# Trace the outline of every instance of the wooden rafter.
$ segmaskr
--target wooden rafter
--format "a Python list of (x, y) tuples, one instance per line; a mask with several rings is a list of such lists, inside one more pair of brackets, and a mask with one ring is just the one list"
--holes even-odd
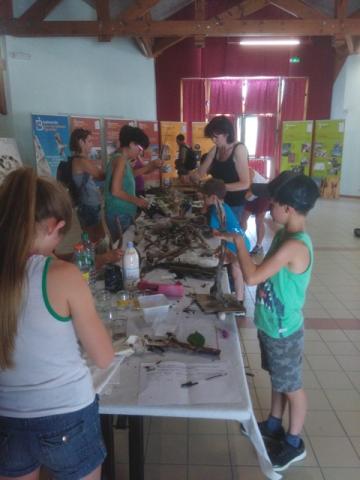
[(325, 14), (321, 12), (314, 7), (308, 5), (299, 0), (270, 0), (271, 4), (288, 13), (296, 17), (304, 19), (315, 18), (329, 18)]
[[(153, 57), (153, 50), (152, 52), (153, 46), (153, 42), (154, 42), (153, 38), (141, 37), (135, 37), (135, 41), (136, 41), (140, 49), (144, 54), (145, 56), (150, 58)], [(144, 17), (144, 21), (149, 22), (151, 22), (152, 18), (150, 12), (147, 12)]]
[(346, 0), (335, 0), (335, 17), (339, 19), (343, 19), (347, 17), (347, 13), (348, 1)]
[(0, 18), (9, 19), (13, 18), (13, 11), (12, 0), (0, 0)]
[[(195, 0), (195, 20), (205, 20), (205, 15), (206, 5), (205, 0)], [(205, 46), (205, 36), (203, 35), (195, 35), (194, 40), (195, 46), (199, 48), (204, 48)]]
[(350, 15), (349, 14), (349, 18), (360, 18), (360, 8), (356, 10)]
[(147, 13), (160, 1), (158, 0), (138, 0), (131, 5), (123, 12), (119, 15), (117, 19), (118, 21), (127, 22), (141, 18)]
[[(108, 30), (108, 26), (110, 21), (110, 11), (109, 0), (95, 0), (96, 11), (99, 24), (99, 30)], [(98, 40), (101, 42), (107, 42), (111, 41), (111, 35), (99, 33)]]
[(147, 23), (143, 21), (135, 21), (125, 25), (115, 21), (110, 21), (106, 31), (100, 32), (98, 22), (94, 21), (46, 21), (34, 23), (24, 22), (17, 19), (7, 20), (0, 20), (0, 34), (6, 34), (20, 36), (96, 36), (100, 33), (117, 36), (166, 37), (203, 35), (216, 37), (239, 36), (287, 36), (291, 35), (308, 36), (360, 35), (360, 19), (351, 19), (347, 18), (343, 20), (333, 19), (320, 20), (316, 19), (290, 19), (285, 22), (281, 20), (242, 20), (234, 19), (202, 21), (189, 20), (183, 21), (154, 21)]
[[(224, 11), (216, 16), (211, 18), (209, 21), (223, 22), (228, 19), (239, 18), (243, 18), (248, 16), (260, 10), (269, 4), (268, 0), (246, 0), (233, 7)], [(187, 37), (182, 35), (178, 37), (162, 38), (155, 40), (153, 51), (155, 56), (157, 56), (163, 52), (168, 48), (182, 41)]]
[(22, 15), (19, 20), (22, 21), (41, 21), (45, 19), (49, 14), (62, 0), (36, 0)]

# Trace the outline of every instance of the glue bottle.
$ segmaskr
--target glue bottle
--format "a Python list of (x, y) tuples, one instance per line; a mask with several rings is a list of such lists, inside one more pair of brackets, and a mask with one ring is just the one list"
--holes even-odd
[(134, 247), (133, 242), (129, 241), (123, 257), (123, 273), (125, 288), (129, 290), (134, 288), (140, 279), (139, 256), (137, 251)]

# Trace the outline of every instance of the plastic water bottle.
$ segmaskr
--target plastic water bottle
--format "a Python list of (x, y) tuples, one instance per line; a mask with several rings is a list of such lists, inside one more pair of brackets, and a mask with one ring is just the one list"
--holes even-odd
[(125, 288), (128, 289), (133, 289), (136, 285), (140, 278), (139, 257), (137, 250), (134, 247), (133, 242), (129, 241), (123, 257), (123, 273)]
[(91, 288), (95, 288), (96, 284), (96, 276), (95, 253), (95, 248), (94, 244), (90, 241), (89, 236), (87, 232), (83, 232), (81, 236), (83, 246), (84, 246), (85, 257), (89, 267), (89, 284)]
[(89, 285), (90, 283), (90, 270), (88, 262), (86, 258), (85, 250), (83, 244), (79, 243), (74, 246), (74, 262), (81, 272), (84, 279)]

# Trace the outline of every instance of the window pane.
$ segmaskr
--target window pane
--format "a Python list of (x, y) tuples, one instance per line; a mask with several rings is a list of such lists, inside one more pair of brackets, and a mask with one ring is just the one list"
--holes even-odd
[(252, 116), (250, 117), (246, 117), (245, 120), (245, 144), (249, 152), (249, 155), (255, 157), (257, 139), (258, 127), (258, 120), (256, 116)]

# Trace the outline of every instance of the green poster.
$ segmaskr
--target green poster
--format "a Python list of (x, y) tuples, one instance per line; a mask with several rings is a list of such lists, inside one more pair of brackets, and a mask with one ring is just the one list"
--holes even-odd
[(281, 157), (280, 172), (290, 170), (308, 175), (309, 175), (310, 171), (311, 148), (313, 128), (313, 121), (289, 121), (283, 122), (282, 131), (282, 144)]
[(344, 120), (317, 120), (315, 123), (315, 130), (313, 147), (312, 168), (311, 175), (318, 184), (321, 192), (321, 196), (328, 198), (337, 198), (339, 195), (339, 188), (341, 172), (343, 146), (344, 128)]

